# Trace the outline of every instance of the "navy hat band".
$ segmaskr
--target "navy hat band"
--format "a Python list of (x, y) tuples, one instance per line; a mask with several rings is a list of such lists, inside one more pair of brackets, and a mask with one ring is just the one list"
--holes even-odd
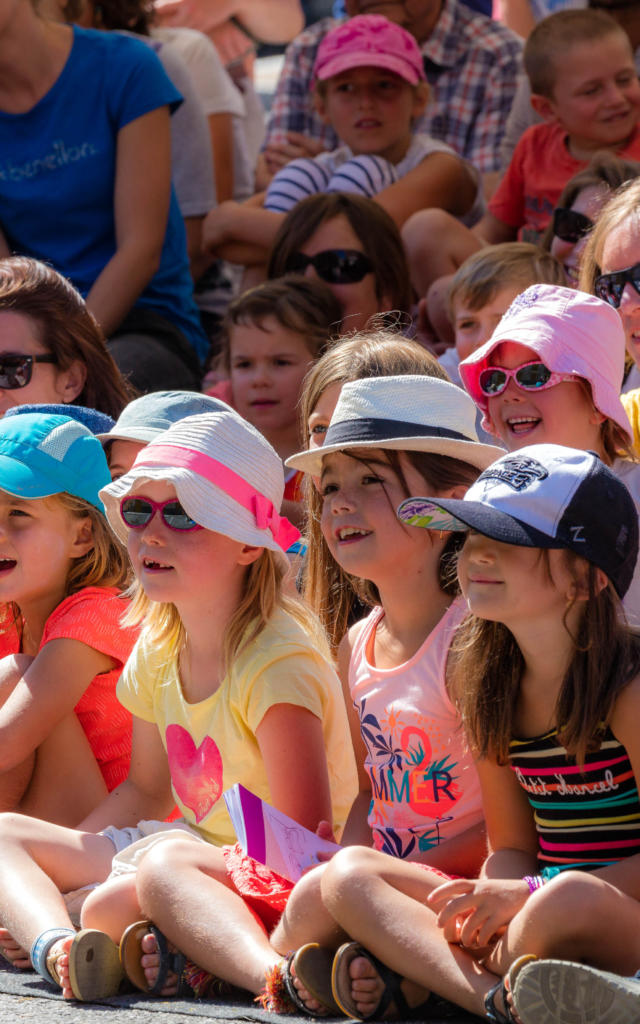
[(472, 442), (471, 438), (456, 430), (427, 424), (376, 418), (359, 418), (331, 424), (325, 436), (324, 445), (364, 443), (418, 437), (433, 437)]

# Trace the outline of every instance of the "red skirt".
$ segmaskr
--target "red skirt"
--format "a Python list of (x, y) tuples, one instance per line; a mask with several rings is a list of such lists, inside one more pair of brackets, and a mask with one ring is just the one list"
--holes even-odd
[(238, 843), (233, 846), (222, 847), (226, 867), (232, 886), (268, 933), (274, 929), (284, 910), (293, 887), (293, 883), (247, 855)]

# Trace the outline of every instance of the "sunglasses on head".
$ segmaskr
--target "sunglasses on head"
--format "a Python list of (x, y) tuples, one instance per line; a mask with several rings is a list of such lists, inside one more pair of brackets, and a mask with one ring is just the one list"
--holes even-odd
[(373, 264), (365, 254), (357, 250), (343, 249), (332, 249), (322, 251), (310, 257), (301, 252), (295, 252), (286, 260), (285, 273), (304, 273), (309, 265), (313, 266), (316, 272), (321, 279), (330, 284), (341, 284), (356, 283), (362, 280), (369, 273), (373, 272)]
[(32, 376), (34, 363), (48, 363), (53, 364), (57, 363), (57, 358), (52, 354), (28, 355), (4, 353), (0, 355), (0, 390), (12, 390), (22, 388), (29, 384)]
[(599, 275), (595, 281), (595, 294), (616, 309), (620, 308), (623, 292), (628, 282), (640, 296), (640, 262), (620, 271)]
[(594, 225), (593, 221), (585, 215), (569, 208), (555, 208), (553, 215), (553, 234), (560, 239), (571, 244), (575, 244), (590, 233)]
[(132, 529), (143, 529), (152, 520), (156, 512), (160, 513), (162, 520), (169, 529), (180, 532), (184, 532), (202, 529), (200, 525), (195, 522), (182, 507), (179, 501), (173, 498), (163, 502), (157, 502), (142, 496), (129, 496), (122, 499), (120, 506), (120, 515), (126, 526)]
[(479, 378), (479, 386), (482, 393), (487, 397), (494, 397), (502, 393), (512, 378), (519, 388), (525, 391), (538, 391), (545, 390), (562, 382), (577, 382), (578, 378), (574, 375), (565, 375), (551, 371), (542, 362), (534, 361), (520, 366), (515, 369), (509, 369), (497, 367), (488, 367), (481, 372)]

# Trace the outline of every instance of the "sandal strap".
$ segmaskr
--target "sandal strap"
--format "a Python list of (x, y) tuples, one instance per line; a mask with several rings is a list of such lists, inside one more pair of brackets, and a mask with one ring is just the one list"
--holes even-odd
[[(507, 995), (507, 990), (501, 978), (487, 993), (484, 999), (485, 1018), (494, 1024), (511, 1024), (514, 1019), (508, 1008)], [(495, 1006), (495, 997), (499, 992), (502, 993), (504, 1004), (507, 1009), (506, 1015)]]
[(161, 991), (165, 984), (169, 972), (176, 974), (180, 982), (186, 961), (185, 956), (180, 952), (169, 951), (167, 940), (163, 932), (152, 923), (149, 923), (149, 929), (156, 941), (159, 955), (159, 962), (158, 973), (154, 984), (149, 990), (150, 994), (155, 995)]
[(379, 975), (384, 985), (384, 991), (375, 1012), (376, 1018), (381, 1017), (393, 1001), (396, 1009), (396, 1016), (401, 1020), (410, 1020), (412, 1012), (401, 989), (402, 976), (382, 962), (368, 950), (363, 950), (362, 954), (372, 963)]
[(38, 935), (31, 947), (30, 956), (32, 966), (44, 980), (59, 986), (60, 982), (55, 967), (55, 958), (49, 958), (49, 951), (56, 942), (69, 936), (75, 936), (76, 932), (74, 928), (59, 927), (46, 930)]

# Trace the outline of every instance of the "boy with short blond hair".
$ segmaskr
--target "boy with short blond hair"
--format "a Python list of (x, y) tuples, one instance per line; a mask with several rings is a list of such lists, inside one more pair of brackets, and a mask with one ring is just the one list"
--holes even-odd
[(439, 360), (455, 383), (459, 384), (458, 364), (488, 340), (515, 297), (531, 285), (538, 283), (567, 285), (563, 267), (551, 254), (530, 243), (514, 242), (488, 246), (468, 258), (457, 271), (450, 283), (448, 299), (449, 313), (455, 337), (455, 348), (448, 349)]
[(422, 210), (407, 221), (402, 233), (408, 253), (414, 288), (422, 295), (437, 278), (452, 273), (483, 244), (537, 239), (550, 221), (553, 210), (567, 181), (584, 168), (595, 152), (607, 149), (629, 159), (640, 160), (640, 89), (630, 42), (622, 28), (605, 11), (592, 9), (558, 11), (538, 24), (527, 41), (524, 53), (526, 73), (531, 76), (532, 106), (545, 120), (524, 132), (486, 213), (471, 232), (442, 210)]

